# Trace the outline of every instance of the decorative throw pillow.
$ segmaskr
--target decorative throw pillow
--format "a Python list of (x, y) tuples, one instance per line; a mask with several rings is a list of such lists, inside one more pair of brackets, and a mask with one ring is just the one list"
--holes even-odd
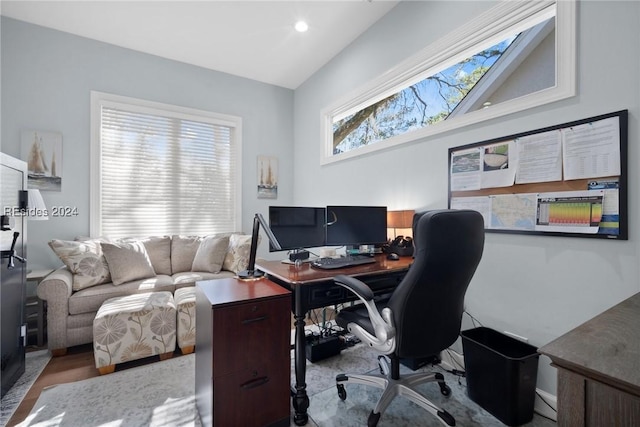
[(117, 243), (100, 243), (110, 271), (113, 284), (118, 285), (131, 281), (148, 278), (156, 276), (155, 272), (143, 243), (139, 241), (126, 243), (125, 242)]
[(190, 271), (199, 272), (219, 273), (222, 267), (227, 251), (229, 244), (229, 237), (219, 237), (215, 236), (208, 236), (201, 241), (193, 261)]
[[(250, 250), (252, 235), (234, 234), (229, 237), (229, 246), (223, 264), (223, 270), (231, 271), (237, 273), (247, 269), (250, 255)], [(258, 244), (260, 241), (260, 236), (258, 236)]]
[(199, 236), (189, 236), (173, 235), (171, 238), (171, 268), (173, 274), (188, 271), (190, 271), (197, 251), (203, 238)]
[(73, 275), (72, 290), (76, 291), (96, 285), (110, 282), (111, 278), (108, 266), (103, 254), (100, 242), (106, 239), (95, 239), (80, 241), (67, 241), (54, 239), (47, 243)]
[(142, 242), (144, 245), (152, 265), (156, 274), (168, 275), (172, 275), (171, 256), (171, 236), (153, 236), (137, 239), (133, 239), (129, 238), (120, 240), (126, 243), (138, 241)]

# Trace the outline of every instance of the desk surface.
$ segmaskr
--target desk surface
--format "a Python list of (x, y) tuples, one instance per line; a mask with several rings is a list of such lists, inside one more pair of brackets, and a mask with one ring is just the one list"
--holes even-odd
[(627, 390), (634, 390), (637, 394), (640, 387), (640, 292), (588, 321), (539, 349), (540, 353), (549, 356), (557, 365), (581, 374), (587, 375), (614, 386)]
[(413, 261), (413, 257), (402, 257), (398, 260), (387, 260), (385, 255), (376, 255), (375, 257), (377, 262), (368, 264), (361, 265), (338, 269), (324, 270), (311, 267), (310, 263), (304, 263), (298, 267), (292, 264), (284, 263), (280, 261), (270, 261), (262, 260), (256, 261), (256, 267), (266, 273), (292, 285), (303, 285), (308, 283), (321, 282), (341, 274), (348, 275), (356, 277), (370, 275), (383, 274), (407, 270)]

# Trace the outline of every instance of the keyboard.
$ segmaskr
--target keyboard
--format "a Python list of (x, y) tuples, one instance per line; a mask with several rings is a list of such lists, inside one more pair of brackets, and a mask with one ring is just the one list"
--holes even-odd
[(319, 258), (311, 262), (311, 266), (320, 269), (337, 269), (350, 267), (360, 265), (373, 263), (377, 262), (375, 258), (367, 255), (349, 255), (349, 256), (337, 258)]

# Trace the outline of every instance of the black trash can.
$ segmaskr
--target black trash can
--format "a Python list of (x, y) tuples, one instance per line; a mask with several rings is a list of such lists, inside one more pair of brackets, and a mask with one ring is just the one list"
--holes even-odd
[(470, 398), (505, 424), (511, 426), (518, 426), (531, 421), (533, 417), (538, 361), (539, 355), (535, 347), (485, 327), (479, 327), (461, 332), (464, 356), (467, 385), (467, 393)]

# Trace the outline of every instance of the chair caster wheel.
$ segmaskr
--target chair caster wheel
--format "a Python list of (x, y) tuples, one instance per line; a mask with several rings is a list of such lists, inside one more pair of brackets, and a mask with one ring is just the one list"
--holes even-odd
[(338, 395), (339, 397), (342, 401), (346, 400), (347, 395), (346, 390), (343, 384), (337, 384), (336, 386), (338, 391)]
[(441, 394), (447, 397), (451, 395), (451, 388), (446, 384), (440, 384), (440, 386)]
[(372, 411), (369, 416), (368, 419), (368, 427), (376, 427), (378, 423), (381, 416), (381, 413), (377, 413), (377, 414)]

